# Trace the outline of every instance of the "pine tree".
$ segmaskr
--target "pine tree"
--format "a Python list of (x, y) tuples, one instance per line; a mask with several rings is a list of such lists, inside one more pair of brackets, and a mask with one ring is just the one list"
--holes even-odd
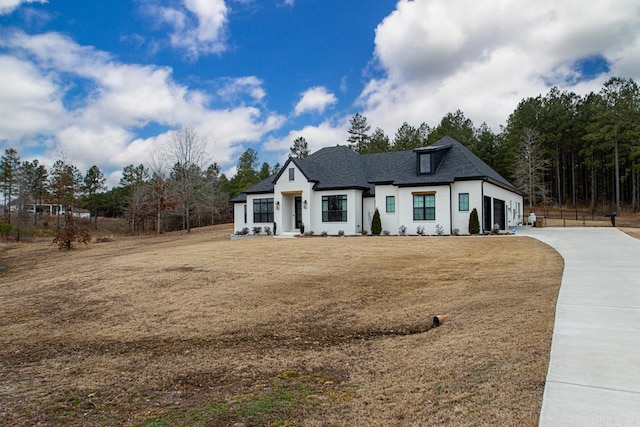
[(381, 128), (376, 128), (375, 130), (369, 138), (367, 144), (359, 150), (359, 154), (382, 153), (390, 151), (391, 147), (390, 141), (388, 136), (384, 132)]
[(94, 216), (94, 226), (96, 230), (98, 229), (97, 220), (97, 201), (96, 196), (98, 192), (106, 189), (106, 179), (103, 173), (98, 166), (94, 165), (86, 172), (84, 179), (84, 184), (83, 189), (90, 204), (93, 216)]
[(405, 121), (397, 131), (394, 138), (393, 147), (393, 151), (403, 151), (412, 150), (427, 145), (427, 136), (430, 131), (429, 126), (424, 123), (420, 125), (420, 127), (416, 128), (410, 125)]
[(302, 158), (303, 159), (308, 157), (309, 155), (308, 143), (304, 137), (299, 137), (294, 140), (293, 145), (290, 149), (290, 157)]
[(349, 145), (351, 149), (357, 153), (360, 153), (367, 145), (369, 138), (368, 133), (371, 127), (367, 122), (366, 117), (358, 113), (350, 120), (351, 128), (347, 131), (350, 135), (348, 139)]
[(20, 160), (17, 151), (12, 148), (5, 150), (5, 154), (0, 159), (0, 188), (4, 196), (4, 204), (6, 211), (8, 225), (11, 224), (11, 205), (14, 194), (18, 170), (20, 166)]

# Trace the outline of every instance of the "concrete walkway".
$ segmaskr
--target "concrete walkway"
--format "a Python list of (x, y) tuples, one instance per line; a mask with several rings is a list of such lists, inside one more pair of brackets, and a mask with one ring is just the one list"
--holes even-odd
[(557, 306), (549, 366), (544, 393), (539, 426), (640, 426), (640, 240), (635, 239), (614, 228), (530, 228), (518, 231), (518, 235), (527, 235), (543, 241), (557, 250), (564, 259), (565, 265)]

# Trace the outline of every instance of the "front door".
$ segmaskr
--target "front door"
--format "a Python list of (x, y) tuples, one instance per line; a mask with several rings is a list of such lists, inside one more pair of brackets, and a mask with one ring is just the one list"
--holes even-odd
[(500, 230), (506, 230), (505, 211), (505, 201), (497, 199), (493, 199), (493, 211), (495, 224), (497, 224)]
[(294, 228), (299, 228), (300, 221), (301, 223), (302, 221), (302, 200), (301, 196), (296, 196), (295, 199), (294, 218), (295, 222), (294, 224)]
[(492, 230), (492, 207), (491, 198), (487, 196), (484, 196), (483, 202), (483, 231), (488, 231)]

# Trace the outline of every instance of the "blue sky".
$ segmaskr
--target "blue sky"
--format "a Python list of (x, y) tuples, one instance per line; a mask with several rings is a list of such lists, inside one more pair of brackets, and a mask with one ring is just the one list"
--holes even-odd
[(250, 146), (258, 151), (261, 162), (283, 162), (295, 137), (305, 136), (313, 152), (326, 145), (346, 144), (348, 121), (358, 111), (366, 116), (373, 128), (382, 127), (391, 138), (401, 123), (436, 125), (445, 113), (460, 109), (478, 126), (484, 121), (497, 131), (522, 98), (547, 92), (552, 85), (581, 94), (597, 90), (611, 74), (640, 80), (640, 7), (635, 0), (478, 2), (473, 0), (379, 0), (368, 2), (325, 0), (135, 0), (127, 1), (29, 0), (0, 0), (0, 149), (15, 147), (23, 159), (37, 158), (49, 164), (62, 155), (84, 171), (95, 163), (108, 175), (110, 185), (117, 185), (123, 166), (148, 162), (150, 154), (162, 147), (171, 131), (187, 124), (209, 140), (210, 156), (231, 176), (240, 154)]

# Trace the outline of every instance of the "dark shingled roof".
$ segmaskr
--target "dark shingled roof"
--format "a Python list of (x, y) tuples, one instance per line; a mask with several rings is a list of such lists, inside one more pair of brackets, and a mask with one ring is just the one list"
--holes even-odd
[[(374, 195), (375, 184), (392, 184), (398, 186), (417, 186), (447, 184), (460, 180), (483, 179), (509, 190), (517, 191), (510, 183), (458, 141), (447, 135), (430, 146), (416, 149), (412, 151), (404, 151), (359, 155), (346, 146), (325, 147), (304, 159), (291, 158), (287, 161), (279, 173), (251, 187), (238, 197), (234, 198), (232, 202), (246, 202), (246, 194), (273, 193), (274, 184), (290, 162), (294, 163), (310, 182), (315, 182), (314, 189), (319, 190), (356, 188), (364, 190), (366, 195)], [(417, 172), (417, 154), (424, 153), (435, 153), (436, 158), (440, 160), (434, 173), (420, 176)]]
[(266, 194), (273, 193), (274, 189), (274, 182), (277, 175), (275, 174), (268, 178), (252, 186), (234, 198), (230, 200), (233, 203), (241, 203), (246, 202), (246, 194)]

